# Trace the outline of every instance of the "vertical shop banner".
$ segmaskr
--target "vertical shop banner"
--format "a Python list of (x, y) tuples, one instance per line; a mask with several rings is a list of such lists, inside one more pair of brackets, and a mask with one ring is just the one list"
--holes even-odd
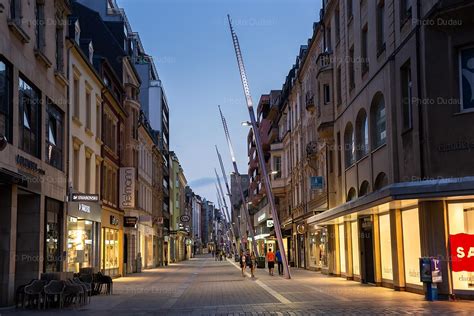
[(474, 272), (474, 234), (469, 234), (462, 233), (458, 234), (449, 236), (452, 262), (452, 270), (455, 272), (459, 272), (463, 271), (470, 272)]
[(135, 183), (136, 181), (135, 168), (125, 167), (127, 168), (120, 168), (120, 191), (119, 204), (120, 208), (124, 209), (135, 208)]

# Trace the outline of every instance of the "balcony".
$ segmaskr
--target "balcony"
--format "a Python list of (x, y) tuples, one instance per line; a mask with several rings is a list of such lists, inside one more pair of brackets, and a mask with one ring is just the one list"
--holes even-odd
[(330, 51), (328, 52), (326, 52), (319, 54), (317, 59), (316, 62), (318, 69), (318, 76), (320, 72), (321, 72), (332, 69), (332, 52)]
[(270, 145), (274, 143), (274, 142), (279, 140), (279, 132), (278, 127), (272, 127), (269, 131), (268, 137), (268, 141)]

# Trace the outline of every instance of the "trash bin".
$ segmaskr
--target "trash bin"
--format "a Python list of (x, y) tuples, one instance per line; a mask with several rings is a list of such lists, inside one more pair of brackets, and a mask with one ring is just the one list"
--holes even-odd
[(259, 269), (263, 268), (264, 270), (265, 266), (265, 257), (258, 257), (257, 260), (257, 268), (261, 268)]

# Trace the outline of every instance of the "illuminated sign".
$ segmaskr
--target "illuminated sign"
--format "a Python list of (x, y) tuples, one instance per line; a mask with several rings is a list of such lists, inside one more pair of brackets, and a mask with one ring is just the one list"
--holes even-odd
[(85, 204), (79, 203), (79, 207), (78, 205), (79, 211), (86, 213), (91, 213), (91, 208), (90, 206)]
[(259, 222), (263, 221), (266, 217), (266, 213), (264, 213), (257, 218), (258, 222)]
[(449, 236), (450, 243), (451, 257), (452, 259), (451, 264), (453, 272), (459, 272), (463, 271), (468, 272), (474, 272), (474, 234), (469, 234), (462, 233), (458, 234)]
[(274, 223), (273, 220), (267, 220), (266, 224), (268, 228), (274, 227)]
[(99, 195), (95, 194), (86, 194), (76, 193), (72, 193), (71, 196), (71, 201), (76, 202), (95, 202), (99, 201)]
[(135, 208), (135, 185), (136, 179), (135, 172), (135, 168), (120, 168), (120, 208), (124, 209)]

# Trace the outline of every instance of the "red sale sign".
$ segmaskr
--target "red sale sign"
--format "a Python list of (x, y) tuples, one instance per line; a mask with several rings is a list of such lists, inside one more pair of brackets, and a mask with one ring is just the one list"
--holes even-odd
[(459, 234), (449, 236), (452, 262), (452, 272), (459, 272), (463, 271), (470, 272), (474, 272), (474, 235), (470, 234), (461, 233)]

